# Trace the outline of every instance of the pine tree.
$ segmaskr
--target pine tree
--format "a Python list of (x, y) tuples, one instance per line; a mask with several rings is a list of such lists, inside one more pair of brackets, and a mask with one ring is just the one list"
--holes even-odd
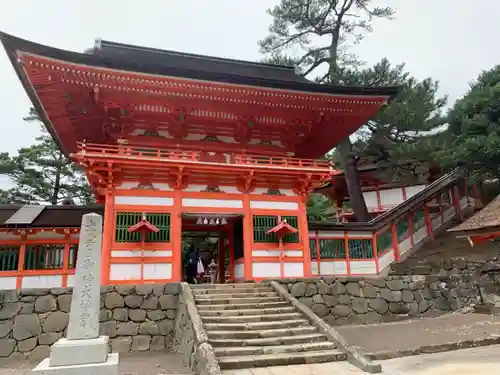
[[(361, 41), (366, 33), (372, 31), (372, 24), (375, 19), (393, 19), (394, 11), (391, 7), (375, 6), (371, 0), (282, 0), (280, 4), (268, 11), (273, 18), (268, 37), (259, 42), (262, 51), (272, 61), (278, 62), (283, 61), (289, 65), (294, 63), (298, 72), (320, 83), (340, 85), (389, 86), (402, 86), (403, 90), (396, 100), (389, 106), (383, 109), (374, 120), (370, 121), (364, 128), (365, 137), (354, 144), (348, 136), (336, 148), (336, 158), (345, 172), (346, 184), (355, 216), (358, 221), (365, 221), (369, 220), (366, 204), (363, 197), (356, 165), (361, 156), (372, 155), (383, 164), (401, 167), (390, 158), (395, 154), (404, 154), (403, 149), (398, 146), (403, 142), (412, 143), (416, 142), (421, 132), (430, 130), (443, 123), (440, 111), (446, 102), (446, 98), (436, 98), (437, 83), (430, 78), (420, 82), (406, 72), (403, 65), (392, 66), (387, 59), (383, 59), (372, 67), (363, 69), (364, 64), (350, 50), (351, 46)], [(321, 73), (323, 65), (328, 68)]]
[[(0, 198), (4, 203), (59, 204), (66, 198), (70, 197), (81, 203), (88, 203), (92, 201), (92, 194), (83, 172), (68, 158), (61, 152), (45, 128), (41, 126), (41, 134), (31, 146), (19, 149), (17, 155), (12, 157), (4, 153), (0, 154), (0, 173), (9, 177), (15, 187), (0, 192)], [(33, 107), (25, 120), (39, 123), (39, 119)]]

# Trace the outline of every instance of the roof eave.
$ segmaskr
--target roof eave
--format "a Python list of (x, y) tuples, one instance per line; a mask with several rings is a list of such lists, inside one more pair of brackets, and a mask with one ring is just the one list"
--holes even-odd
[(16, 38), (7, 34), (0, 32), (0, 40), (17, 75), (31, 102), (45, 127), (56, 143), (58, 147), (65, 156), (69, 156), (69, 152), (65, 148), (63, 144), (52, 126), (51, 122), (47, 116), (39, 99), (33, 87), (29, 81), (21, 65), (18, 60), (17, 51), (19, 50), (13, 42), (18, 40), (23, 41), (22, 39)]

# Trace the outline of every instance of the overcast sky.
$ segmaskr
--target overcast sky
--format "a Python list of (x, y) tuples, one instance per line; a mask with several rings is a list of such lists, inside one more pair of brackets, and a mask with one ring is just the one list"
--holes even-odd
[[(53, 0), (17, 0), (3, 2), (0, 14), (0, 30), (39, 43), (80, 52), (93, 46), (95, 37), (114, 41), (223, 57), (251, 60), (258, 60), (260, 56), (257, 41), (266, 35), (271, 20), (265, 11), (280, 0), (87, 0), (83, 1)], [(449, 95), (451, 102), (466, 92), (469, 83), (481, 70), (488, 69), (500, 62), (500, 48), (498, 48), (500, 1), (490, 0), (379, 0), (380, 4), (394, 6), (397, 18), (393, 21), (379, 21), (374, 26), (374, 30), (355, 50), (369, 64), (387, 56), (393, 63), (406, 63), (410, 72), (420, 79), (430, 76), (440, 81), (442, 93)], [(0, 151), (14, 152), (17, 148), (29, 145), (38, 133), (36, 125), (24, 123), (21, 118), (27, 113), (30, 103), (3, 50), (0, 50)]]

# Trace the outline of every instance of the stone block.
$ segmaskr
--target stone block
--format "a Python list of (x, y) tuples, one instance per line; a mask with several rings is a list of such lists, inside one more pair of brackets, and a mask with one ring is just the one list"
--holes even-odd
[(19, 315), (14, 319), (13, 334), (14, 339), (18, 340), (22, 340), (39, 335), (42, 331), (39, 318), (36, 314), (31, 315)]
[(178, 304), (178, 297), (173, 295), (164, 295), (159, 298), (160, 308), (163, 310), (176, 309)]
[(50, 366), (62, 366), (79, 365), (99, 363), (105, 363), (108, 355), (108, 344), (109, 338), (106, 336), (100, 336), (99, 338), (93, 339), (69, 340), (64, 338), (56, 342), (51, 348), (50, 361)]
[(149, 350), (150, 346), (151, 338), (151, 336), (147, 335), (138, 335), (133, 337), (132, 338), (132, 343), (131, 350), (134, 351), (144, 351)]
[(119, 375), (118, 360), (119, 362), (118, 354), (109, 354), (105, 363), (93, 364), (70, 366), (50, 367), (50, 359), (48, 358), (44, 360), (32, 370), (33, 373), (43, 375), (85, 375), (89, 374), (96, 375)]
[(146, 319), (146, 311), (138, 309), (133, 309), (129, 310), (129, 318), (134, 322), (144, 322)]
[(16, 340), (8, 338), (4, 338), (6, 339), (0, 339), (0, 357), (7, 357), (12, 354), (16, 345)]
[(47, 316), (43, 324), (43, 332), (59, 332), (64, 331), (68, 324), (69, 317), (68, 313), (60, 311), (54, 311)]
[(44, 296), (38, 297), (35, 302), (35, 312), (39, 313), (43, 313), (47, 312), (54, 311), (57, 309), (57, 304), (56, 299), (54, 296), (50, 295), (46, 295)]
[(141, 306), (143, 299), (143, 297), (138, 295), (128, 295), (124, 298), (124, 302), (127, 307), (134, 308), (138, 308)]

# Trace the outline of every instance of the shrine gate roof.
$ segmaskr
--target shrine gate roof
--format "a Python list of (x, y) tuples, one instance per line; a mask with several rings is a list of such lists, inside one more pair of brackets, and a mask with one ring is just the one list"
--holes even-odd
[[(174, 103), (203, 102), (208, 107), (227, 112), (227, 108), (235, 108), (234, 119), (246, 118), (243, 113), (246, 109), (250, 114), (260, 112), (258, 121), (268, 121), (268, 126), (284, 123), (308, 128), (294, 150), (298, 156), (314, 158), (322, 155), (376, 114), (379, 108), (398, 93), (398, 87), (358, 87), (325, 85), (312, 82), (296, 74), (292, 68), (288, 67), (169, 51), (98, 40), (94, 47), (83, 54), (51, 47), (18, 38), (1, 32), (0, 39), (26, 91), (49, 131), (65, 154), (76, 151), (76, 142), (85, 140), (99, 144), (108, 142), (99, 126), (89, 126), (90, 123), (103, 123), (101, 114), (107, 110), (98, 99), (123, 98), (128, 106), (135, 105), (135, 110), (145, 111), (146, 105), (160, 107)], [(169, 109), (153, 114), (163, 116)]]

